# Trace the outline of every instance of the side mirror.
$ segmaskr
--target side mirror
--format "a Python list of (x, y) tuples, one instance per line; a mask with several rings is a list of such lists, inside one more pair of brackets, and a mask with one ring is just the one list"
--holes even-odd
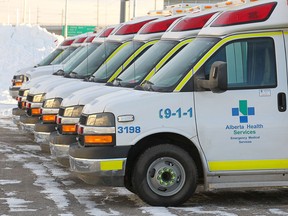
[(222, 92), (227, 90), (227, 62), (217, 61), (213, 63), (210, 70), (209, 80), (204, 80), (200, 79), (197, 81), (199, 86), (202, 88), (206, 89), (210, 89), (212, 92), (217, 93)]

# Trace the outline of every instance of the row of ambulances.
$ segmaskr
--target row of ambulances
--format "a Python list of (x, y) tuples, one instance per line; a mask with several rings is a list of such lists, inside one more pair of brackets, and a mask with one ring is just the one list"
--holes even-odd
[[(23, 128), (33, 130), (35, 125), (39, 120), (40, 113), (41, 109), (40, 109), (47, 92), (55, 91), (58, 87), (59, 94), (64, 96), (82, 88), (91, 86), (96, 84), (94, 81), (96, 78), (100, 86), (109, 80), (117, 71), (118, 75), (124, 67), (121, 62), (128, 60), (127, 65), (135, 58), (144, 52), (157, 41), (158, 33), (153, 34), (146, 34), (152, 38), (148, 43), (139, 41), (132, 41), (133, 38), (139, 30), (151, 21), (159, 19), (159, 17), (151, 16), (144, 17), (133, 20), (120, 25), (120, 27), (110, 34), (108, 38), (74, 69), (66, 75), (62, 76), (41, 76), (37, 79), (33, 79), (29, 82), (24, 83), (21, 88), (23, 90), (29, 90), (26, 100), (26, 115), (20, 116), (20, 123)], [(119, 63), (120, 71), (117, 67), (111, 74), (110, 70), (106, 70), (107, 64), (116, 59), (120, 59), (120, 65)], [(99, 69), (103, 63), (104, 70)]]
[[(205, 190), (230, 188), (288, 186), (288, 165), (285, 151), (287, 107), (286, 102), (288, 65), (287, 61), (288, 43), (288, 1), (264, 0), (233, 0), (206, 7), (211, 9), (188, 15), (179, 15), (161, 18), (157, 17), (143, 17), (120, 25), (94, 52), (105, 54), (101, 49), (106, 42), (115, 43), (108, 54), (92, 66), (90, 73), (70, 71), (66, 77), (55, 76), (51, 79), (46, 76), (33, 79), (22, 86), (22, 92), (27, 91), (25, 104), (26, 114), (19, 116), (22, 127), (33, 132), (43, 151), (50, 151), (55, 158), (87, 183), (97, 185), (124, 186), (150, 205), (171, 206), (180, 205), (192, 196), (198, 185), (204, 185)], [(131, 26), (137, 24), (139, 32), (134, 37), (127, 37), (126, 31), (136, 33)], [(85, 82), (71, 78), (86, 78)], [(223, 9), (223, 5), (237, 5)]]
[(165, 65), (147, 82), (142, 86), (142, 90), (125, 90), (98, 97), (84, 106), (78, 126), (78, 144), (72, 145), (69, 150), (70, 162), (70, 169), (85, 181), (97, 184), (124, 185), (149, 204), (167, 206), (178, 205), (189, 199), (199, 184), (203, 184), (205, 189), (288, 186), (288, 174), (286, 145), (287, 113), (286, 101), (287, 87), (287, 48), (288, 42), (287, 1), (278, 1), (264, 0), (246, 4), (213, 16), (192, 42), (184, 48), (170, 61)]
[[(71, 84), (55, 88), (51, 91), (47, 92), (41, 108), (43, 122), (37, 123), (34, 128), (34, 132), (36, 140), (44, 140), (40, 145), (42, 149), (50, 149), (49, 146), (50, 133), (55, 131), (56, 123), (56, 115), (58, 114), (61, 103), (55, 103), (55, 101), (63, 101), (63, 99), (71, 96), (71, 94), (78, 91), (85, 92), (81, 99), (87, 98), (86, 100), (90, 101), (94, 99), (99, 90), (109, 89), (109, 92), (118, 90), (118, 88), (105, 88), (104, 84), (109, 83), (116, 79), (119, 80), (119, 76), (128, 72), (128, 66), (133, 70), (130, 73), (135, 71), (135, 62), (141, 61), (142, 57), (143, 56), (147, 55), (154, 46), (159, 40), (168, 27), (176, 20), (180, 19), (184, 15), (177, 15), (161, 18), (147, 23), (133, 38), (126, 47), (121, 50), (108, 62), (104, 64), (94, 73), (92, 78), (90, 78), (91, 83), (83, 82), (77, 86)], [(81, 106), (78, 110), (78, 120), (81, 113)], [(117, 37), (110, 37), (110, 40), (114, 39)], [(153, 53), (157, 50), (153, 49)], [(46, 136), (46, 140), (42, 138)], [(121, 36), (117, 36), (118, 39)], [(76, 126), (74, 123), (74, 129)], [(72, 132), (69, 128), (69, 132)], [(73, 119), (75, 122), (76, 118)]]
[[(58, 59), (59, 61), (64, 58), (62, 57), (67, 55), (64, 54), (64, 50), (68, 48), (73, 43), (75, 39), (71, 38), (64, 40), (54, 51), (47, 56), (40, 62), (36, 65), (25, 68), (22, 69), (16, 72), (11, 81), (12, 81), (10, 88), (9, 86), (9, 91), (10, 95), (14, 98), (16, 98), (19, 90), (22, 85), (22, 83), (28, 81), (28, 77), (24, 75), (27, 71), (31, 70), (35, 70), (35, 68), (41, 68), (44, 66), (57, 64)], [(67, 51), (66, 51), (66, 53), (72, 53)]]
[[(21, 104), (26, 103), (27, 110), (26, 111), (28, 115), (22, 115), (20, 121), (22, 127), (28, 129), (34, 129), (34, 125), (39, 122), (39, 118), (41, 110), (42, 101), (46, 98), (46, 92), (52, 93), (48, 95), (50, 103), (56, 97), (55, 101), (59, 102), (65, 97), (75, 91), (91, 86), (95, 86), (95, 83), (98, 83), (97, 88), (107, 82), (111, 82), (138, 58), (160, 39), (160, 36), (164, 33), (171, 23), (184, 15), (177, 15), (154, 21), (143, 27), (134, 38), (132, 42), (130, 41), (133, 37), (133, 34), (143, 25), (147, 22), (160, 17), (147, 17), (128, 22), (119, 29), (110, 35), (102, 46), (89, 56), (86, 61), (83, 61), (78, 67), (74, 69), (72, 78), (75, 78), (74, 71), (79, 75), (83, 71), (87, 73), (86, 69), (80, 66), (88, 67), (91, 72), (88, 72), (88, 76), (93, 71), (93, 76), (89, 78), (90, 83), (84, 82), (79, 83), (78, 80), (69, 80), (56, 77), (53, 78), (53, 83), (51, 83), (51, 77), (42, 76), (24, 84), (19, 92), (28, 92), (29, 90), (28, 100), (24, 102), (24, 98), (18, 97), (21, 102)], [(40, 141), (44, 136), (48, 137), (50, 133), (54, 130), (55, 125), (37, 125), (35, 132), (36, 141)], [(43, 110), (45, 114), (44, 118), (51, 122), (52, 119), (55, 119), (58, 109), (53, 109), (49, 111)], [(101, 63), (98, 58), (107, 59), (99, 70), (95, 71)], [(117, 47), (118, 45), (120, 47), (110, 56), (106, 53)], [(92, 64), (96, 63), (97, 68)], [(93, 61), (93, 59), (98, 59), (98, 61)], [(48, 114), (54, 114), (54, 117), (50, 115)], [(208, 20), (210, 16), (205, 18)], [(130, 32), (132, 28), (134, 32)], [(39, 135), (41, 139), (37, 139)], [(151, 77), (152, 73), (148, 76)], [(106, 52), (105, 54), (101, 53)]]
[[(22, 86), (27, 81), (31, 82), (32, 79), (40, 78), (45, 75), (65, 75), (69, 74), (73, 70), (82, 62), (96, 49), (102, 44), (104, 40), (111, 32), (115, 28), (112, 26), (105, 29), (97, 35), (90, 35), (85, 37), (81, 37), (77, 38), (70, 44), (68, 48), (63, 51), (59, 54), (55, 58), (52, 62), (47, 64), (48, 65), (34, 67), (29, 70), (20, 70), (17, 74), (25, 79), (19, 83), (17, 99), (19, 103), (18, 102), (18, 107), (21, 109), (24, 104), (26, 100), (28, 93), (27, 89)], [(9, 88), (15, 90), (10, 92), (11, 96), (16, 90), (14, 85)], [(50, 57), (48, 55), (43, 61)], [(14, 79), (12, 81), (14, 84)], [(58, 48), (56, 51), (60, 49)]]
[[(54, 73), (59, 75), (64, 72), (69, 73), (68, 69), (73, 70), (71, 65), (67, 66), (66, 64), (69, 59), (73, 56), (74, 60), (73, 59), (74, 64), (79, 64), (82, 62), (77, 58), (75, 58), (76, 53), (80, 52), (80, 48), (76, 50), (76, 48), (80, 46), (85, 46), (89, 43), (93, 42), (99, 45), (99, 44), (103, 43), (105, 38), (109, 36), (114, 29), (119, 27), (121, 25), (115, 25), (113, 26), (109, 26), (104, 29), (97, 34), (88, 33), (68, 38), (53, 52), (36, 65), (30, 67), (24, 68), (16, 72), (12, 79), (12, 84), (9, 88), (10, 95), (14, 98), (16, 98), (18, 93), (19, 87), (25, 82), (34, 78), (42, 75), (46, 75)], [(199, 10), (199, 8), (195, 7), (195, 4), (185, 4), (180, 4), (168, 6), (163, 10), (152, 11), (148, 12), (148, 15), (153, 16), (167, 16), (181, 14), (194, 10)], [(94, 40), (95, 36), (99, 39)], [(68, 47), (69, 49), (64, 52)], [(206, 7), (210, 7), (208, 4)], [(84, 49), (82, 49), (81, 53), (82, 53)]]
[[(113, 83), (109, 83), (100, 89), (93, 88), (85, 89), (75, 92), (62, 100), (59, 113), (57, 109), (57, 131), (50, 134), (50, 149), (52, 154), (58, 161), (64, 165), (67, 165), (69, 161), (68, 153), (70, 144), (76, 142), (77, 132), (76, 128), (79, 121), (80, 115), (84, 105), (96, 98), (122, 89), (133, 88), (146, 82), (166, 64), (189, 43), (196, 37), (199, 31), (204, 25), (219, 9), (215, 10), (211, 10), (196, 14), (187, 15), (175, 21), (164, 34), (159, 42), (158, 42), (142, 56), (136, 60), (134, 64), (130, 66), (120, 75), (115, 79)], [(47, 109), (43, 103), (42, 109), (45, 114)], [(38, 130), (38, 124), (35, 127), (35, 135)], [(47, 93), (46, 97), (49, 98), (50, 93)]]

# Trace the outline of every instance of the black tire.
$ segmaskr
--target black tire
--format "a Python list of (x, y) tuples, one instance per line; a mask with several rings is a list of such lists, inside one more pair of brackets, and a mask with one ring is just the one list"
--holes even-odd
[(124, 179), (124, 187), (132, 193), (136, 194), (134, 193), (136, 193), (134, 188), (133, 187), (131, 183), (131, 181)]
[(194, 161), (190, 155), (186, 151), (179, 147), (171, 144), (162, 144), (150, 148), (145, 151), (140, 156), (134, 167), (132, 175), (132, 184), (136, 193), (142, 200), (151, 205), (156, 206), (177, 206), (188, 200), (196, 190), (198, 177), (197, 173), (197, 169)]

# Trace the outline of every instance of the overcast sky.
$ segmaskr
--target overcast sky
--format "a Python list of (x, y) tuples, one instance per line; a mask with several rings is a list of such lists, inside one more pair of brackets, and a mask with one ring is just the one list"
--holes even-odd
[[(64, 25), (65, 15), (65, 4), (66, 0), (0, 0), (0, 23), (8, 24), (25, 23), (48, 25)], [(68, 0), (68, 24), (77, 25), (96, 25), (103, 26), (120, 23), (120, 0)], [(163, 5), (163, 0), (135, 0), (135, 16), (141, 16), (146, 15), (149, 10), (162, 9)], [(134, 4), (133, 0), (127, 2), (126, 20), (130, 19), (133, 15), (133, 8)]]

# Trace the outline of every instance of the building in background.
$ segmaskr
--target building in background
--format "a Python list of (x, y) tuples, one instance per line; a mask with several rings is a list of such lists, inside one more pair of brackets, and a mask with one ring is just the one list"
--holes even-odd
[[(151, 10), (159, 10), (168, 5), (182, 3), (212, 3), (219, 2), (219, 0), (188, 0), (184, 1), (180, 0), (0, 0), (0, 24), (18, 25), (25, 24), (39, 25), (46, 28), (49, 31), (64, 35), (63, 31), (64, 27), (67, 22), (68, 36), (70, 36), (92, 30), (96, 27), (100, 29), (108, 25), (118, 24), (120, 21), (125, 21), (129, 20), (134, 16), (142, 16), (147, 15), (147, 12)], [(67, 17), (66, 14), (66, 7), (67, 9)], [(122, 14), (120, 11), (122, 8)]]
[(180, 0), (164, 0), (164, 6), (170, 5), (172, 4), (187, 3), (217, 3), (222, 1), (224, 0), (184, 0), (186, 1)]

